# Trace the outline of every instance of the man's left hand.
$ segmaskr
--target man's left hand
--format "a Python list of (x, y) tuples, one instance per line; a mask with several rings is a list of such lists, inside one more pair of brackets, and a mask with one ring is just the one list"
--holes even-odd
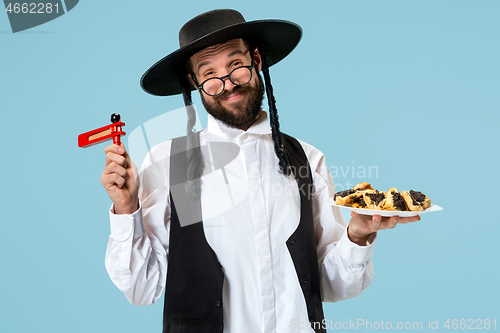
[(406, 217), (393, 216), (391, 217), (382, 217), (379, 215), (375, 215), (371, 216), (358, 214), (354, 212), (350, 212), (352, 218), (349, 223), (347, 231), (349, 239), (353, 242), (361, 246), (365, 246), (369, 238), (373, 239), (377, 230), (391, 229), (395, 228), (398, 223), (404, 224), (421, 220), (420, 216)]

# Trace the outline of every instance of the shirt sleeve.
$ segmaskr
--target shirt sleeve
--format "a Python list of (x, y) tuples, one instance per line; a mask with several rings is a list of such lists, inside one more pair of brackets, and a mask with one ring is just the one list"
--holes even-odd
[(350, 241), (347, 235), (347, 227), (340, 208), (328, 204), (324, 201), (333, 196), (335, 192), (334, 184), (323, 154), (313, 147), (301, 142), (309, 160), (313, 177), (313, 193), (312, 198), (316, 240), (321, 282), (322, 300), (326, 302), (333, 302), (351, 298), (360, 294), (372, 283), (374, 276), (373, 265), (371, 259), (376, 237), (367, 242), (367, 246), (361, 246)]
[(139, 306), (152, 304), (157, 302), (165, 288), (169, 245), (170, 209), (167, 170), (169, 168), (170, 142), (166, 142), (151, 149), (141, 168), (139, 194), (140, 208), (132, 214), (114, 214), (114, 206), (112, 205), (109, 212), (111, 232), (107, 246), (105, 261), (106, 269), (112, 281), (125, 295), (131, 304)]

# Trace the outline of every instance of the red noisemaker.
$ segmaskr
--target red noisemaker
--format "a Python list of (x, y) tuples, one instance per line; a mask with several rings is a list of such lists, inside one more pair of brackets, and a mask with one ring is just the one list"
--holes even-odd
[(91, 131), (78, 135), (78, 147), (86, 148), (112, 139), (114, 144), (120, 145), (120, 136), (127, 134), (122, 131), (122, 127), (126, 124), (120, 121), (121, 117), (118, 113), (111, 114), (111, 120), (112, 124)]

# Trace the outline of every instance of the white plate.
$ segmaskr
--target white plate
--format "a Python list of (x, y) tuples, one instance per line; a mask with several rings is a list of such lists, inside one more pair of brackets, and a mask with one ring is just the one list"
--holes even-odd
[(353, 211), (359, 214), (366, 215), (378, 215), (386, 217), (394, 216), (407, 217), (416, 216), (422, 214), (422, 213), (435, 212), (443, 210), (443, 208), (437, 205), (433, 204), (423, 211), (399, 211), (377, 210), (349, 207), (337, 204), (334, 202), (333, 198), (329, 198), (324, 201), (331, 205), (343, 208), (350, 211)]

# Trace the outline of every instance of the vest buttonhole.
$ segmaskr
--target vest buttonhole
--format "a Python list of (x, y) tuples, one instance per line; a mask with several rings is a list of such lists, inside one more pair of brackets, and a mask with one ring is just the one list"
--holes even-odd
[(290, 244), (292, 244), (297, 240), (292, 240), (291, 239)]

